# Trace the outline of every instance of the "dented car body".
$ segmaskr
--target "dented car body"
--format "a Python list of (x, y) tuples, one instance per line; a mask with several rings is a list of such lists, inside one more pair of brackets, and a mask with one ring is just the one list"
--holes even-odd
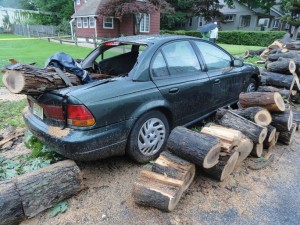
[(152, 160), (163, 150), (169, 133), (172, 128), (179, 125), (187, 126), (208, 116), (214, 112), (220, 107), (236, 103), (240, 92), (255, 88), (258, 82), (258, 68), (236, 59), (220, 47), (216, 45), (198, 38), (183, 36), (171, 36), (135, 36), (123, 37), (105, 42), (89, 54), (81, 63), (82, 67), (92, 73), (105, 74), (111, 77), (87, 84), (53, 91), (34, 97), (28, 96), (29, 107), (23, 113), (25, 121), (29, 129), (40, 139), (53, 147), (55, 151), (69, 158), (80, 160), (95, 160), (116, 155), (122, 155), (127, 154), (135, 160), (142, 163)]

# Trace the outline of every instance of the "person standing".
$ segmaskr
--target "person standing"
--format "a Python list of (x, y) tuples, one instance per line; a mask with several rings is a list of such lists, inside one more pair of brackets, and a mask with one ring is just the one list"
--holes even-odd
[[(218, 28), (216, 25), (216, 29), (215, 27), (214, 29), (210, 31), (210, 39), (209, 40), (214, 43), (215, 43), (218, 37), (218, 30), (219, 32)], [(217, 24), (217, 22), (214, 22), (214, 24), (215, 24), (218, 25)]]

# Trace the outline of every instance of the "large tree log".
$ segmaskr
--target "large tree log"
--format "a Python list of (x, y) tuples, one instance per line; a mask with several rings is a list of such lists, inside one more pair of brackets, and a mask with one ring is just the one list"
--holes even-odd
[(22, 204), (24, 212), (27, 217), (32, 217), (36, 215), (46, 209), (52, 207), (56, 203), (73, 195), (79, 192), (83, 187), (82, 181), (83, 181), (82, 175), (78, 167), (74, 161), (69, 160), (65, 160), (26, 174), (16, 177), (14, 181), (17, 190), (22, 200)]
[(167, 149), (174, 154), (180, 157), (204, 168), (210, 168), (214, 166), (218, 163), (219, 154), (221, 149), (220, 139), (212, 136), (195, 132), (183, 127), (175, 127), (169, 136), (167, 144)]
[(219, 161), (217, 165), (209, 169), (208, 169), (203, 170), (214, 178), (219, 181), (222, 181), (232, 173), (236, 165), (239, 155), (239, 153), (233, 149), (230, 153), (224, 156), (220, 156), (219, 159)]
[(298, 125), (297, 128), (299, 126), (300, 122), (300, 111), (293, 111), (293, 122), (297, 124)]
[(259, 144), (255, 144), (251, 152), (251, 155), (259, 158), (262, 156), (263, 150), (263, 143)]
[(274, 62), (274, 61), (278, 61), (280, 58), (285, 59), (292, 59), (300, 57), (300, 55), (298, 51), (290, 51), (286, 52), (272, 54), (269, 54), (267, 60)]
[(268, 126), (271, 123), (272, 119), (271, 115), (267, 109), (260, 107), (249, 107), (249, 108), (233, 110), (232, 111), (237, 114), (260, 125), (264, 126)]
[(256, 106), (260, 106), (265, 108), (272, 112), (281, 112), (285, 111), (285, 104), (283, 99), (279, 92), (249, 92), (247, 93), (240, 93), (239, 98), (240, 105), (245, 108), (250, 107)]
[(294, 138), (294, 136), (296, 131), (296, 127), (297, 127), (296, 123), (293, 123), (291, 128), (290, 131), (283, 131), (279, 133), (278, 140), (279, 141), (287, 145), (291, 144)]
[(164, 211), (171, 211), (175, 208), (181, 197), (183, 190), (182, 191), (183, 181), (178, 180), (170, 178), (166, 176), (162, 175), (149, 171), (144, 170), (140, 174), (138, 178), (134, 184), (132, 194), (135, 202), (141, 205), (150, 207), (154, 207)]
[(271, 62), (266, 65), (267, 71), (279, 73), (290, 74), (289, 67), (289, 65), (290, 59), (283, 58), (279, 58), (277, 61)]
[(261, 73), (261, 81), (262, 85), (273, 86), (281, 88), (285, 88), (289, 90), (290, 90), (293, 88), (294, 84), (294, 76), (292, 75), (286, 75), (270, 72), (264, 71), (262, 72)]
[(275, 138), (276, 130), (276, 128), (274, 126), (270, 125), (268, 126), (267, 127), (267, 131), (268, 129), (266, 138), (265, 140), (266, 142), (270, 142), (271, 140)]
[(242, 117), (228, 110), (225, 114), (220, 112), (222, 112), (222, 110), (218, 110), (217, 112), (217, 116), (218, 120), (221, 125), (235, 129), (240, 131), (248, 137), (255, 143), (263, 143), (264, 140), (267, 134), (267, 128), (264, 127), (254, 123), (253, 122)]
[(285, 89), (280, 89), (276, 87), (270, 86), (259, 86), (257, 90), (259, 92), (278, 92), (282, 95), (281, 96), (288, 98), (287, 99), (291, 96), (289, 95), (295, 96), (297, 93), (297, 91), (293, 90), (292, 91)]
[(278, 131), (290, 131), (291, 128), (293, 123), (293, 114), (292, 110), (286, 110), (285, 112), (281, 113), (272, 113), (272, 121), (271, 125), (275, 127), (277, 130)]
[(1, 182), (0, 183), (0, 225), (15, 225), (20, 223), (25, 217), (24, 212), (23, 214), (22, 202), (14, 183), (10, 181), (3, 181)]
[(244, 56), (244, 58), (252, 57), (257, 55), (261, 55), (262, 53), (263, 52), (264, 52), (266, 48), (261, 48), (263, 49), (255, 50), (249, 50), (245, 51)]
[[(67, 87), (65, 83), (53, 68), (48, 68), (42, 69), (29, 65), (24, 65), (20, 64), (19, 66), (12, 70), (6, 70), (3, 79), (3, 83), (8, 90), (13, 93), (18, 94), (36, 95), (53, 90), (59, 89)], [(71, 84), (75, 86), (81, 84), (80, 79), (75, 75), (66, 72), (65, 74), (70, 80)], [(95, 79), (107, 78), (107, 75), (103, 74), (104, 75), (98, 74), (90, 74)]]
[(300, 50), (300, 42), (298, 41), (292, 41), (294, 42), (286, 43), (283, 47), (288, 49), (291, 50)]
[(167, 151), (165, 151), (160, 154), (159, 158), (157, 158), (152, 166), (152, 171), (159, 174), (175, 179), (183, 181), (183, 185), (182, 189), (183, 191), (187, 189), (190, 185), (192, 182), (194, 178), (196, 169), (195, 165), (185, 160), (180, 158), (173, 154)]
[(247, 136), (243, 135), (243, 136), (240, 143), (236, 148), (236, 151), (239, 152), (239, 156), (237, 161), (237, 165), (238, 165), (247, 158), (250, 154), (252, 150), (254, 145), (252, 140), (250, 140)]

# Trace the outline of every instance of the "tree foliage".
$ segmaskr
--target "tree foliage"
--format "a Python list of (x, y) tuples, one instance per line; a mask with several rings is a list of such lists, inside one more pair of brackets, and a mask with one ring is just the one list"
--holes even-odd
[[(276, 4), (276, 0), (236, 0), (240, 3), (244, 4), (251, 9), (260, 8), (264, 10), (265, 12), (269, 12), (271, 7)], [(232, 6), (233, 4), (233, 0), (225, 0), (225, 3), (229, 4), (228, 5), (228, 6)]]

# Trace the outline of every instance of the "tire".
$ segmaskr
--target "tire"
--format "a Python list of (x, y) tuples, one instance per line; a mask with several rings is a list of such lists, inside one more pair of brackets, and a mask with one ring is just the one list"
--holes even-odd
[(257, 83), (255, 79), (253, 78), (251, 78), (245, 89), (245, 92), (252, 92), (257, 90)]
[(165, 147), (169, 133), (169, 124), (167, 119), (165, 115), (158, 111), (149, 111), (140, 117), (132, 128), (128, 140), (127, 147), (126, 151), (127, 155), (139, 163), (146, 163), (156, 158), (162, 151)]

